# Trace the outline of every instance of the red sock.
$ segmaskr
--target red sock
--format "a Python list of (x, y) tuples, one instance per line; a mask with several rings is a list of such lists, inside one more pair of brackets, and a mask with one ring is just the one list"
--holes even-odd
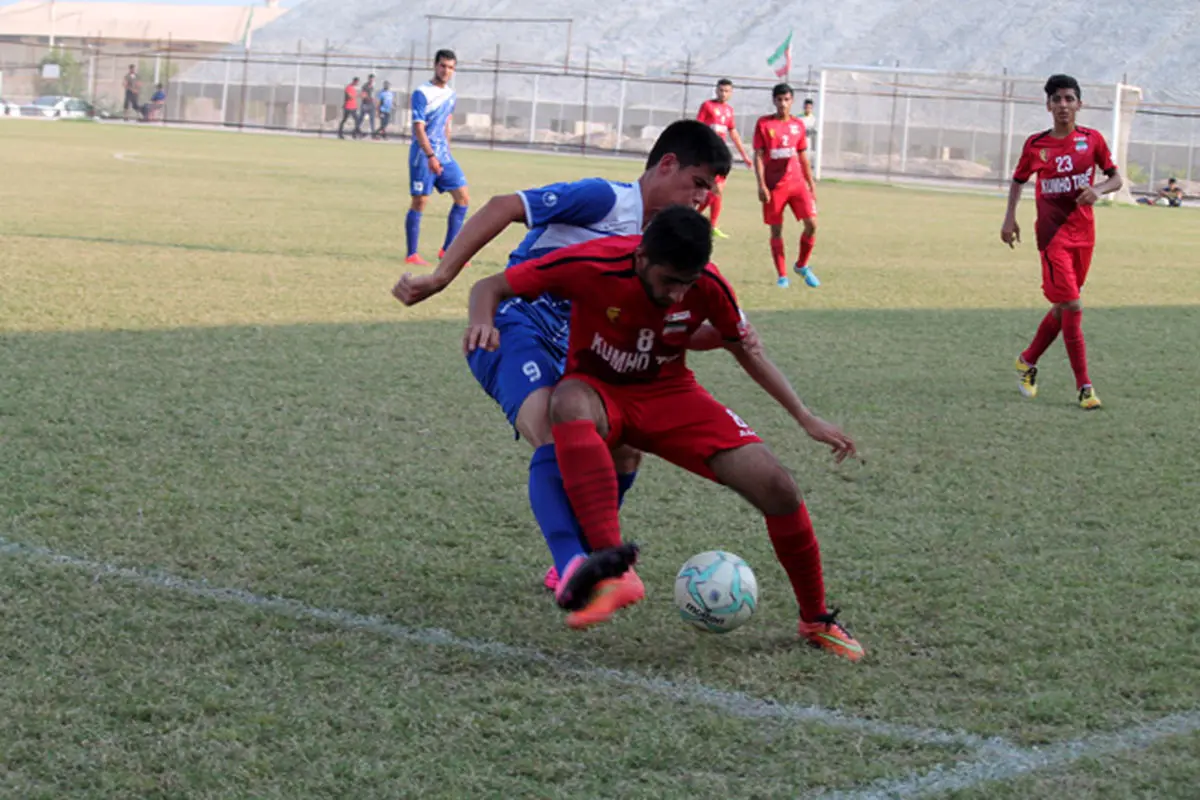
[(599, 434), (594, 423), (586, 420), (555, 424), (552, 429), (556, 455), (565, 491), (590, 547), (593, 551), (621, 545), (618, 509), (618, 486), (614, 463), (609, 448)]
[(787, 515), (766, 517), (768, 532), (777, 557), (787, 574), (800, 608), (801, 618), (805, 621), (811, 622), (827, 612), (819, 546), (805, 505), (803, 501), (797, 511)]
[(710, 192), (708, 204), (711, 209), (711, 223), (713, 227), (717, 226), (722, 207), (722, 197), (721, 195)]
[(798, 262), (799, 267), (804, 267), (808, 266), (810, 257), (815, 245), (815, 232), (811, 236), (807, 234), (803, 234), (800, 239), (800, 252)]
[(786, 277), (785, 255), (784, 246), (782, 238), (771, 237), (770, 240), (770, 247), (775, 266), (779, 277)]
[(1072, 369), (1076, 377), (1077, 389), (1090, 384), (1087, 367), (1086, 347), (1081, 325), (1082, 312), (1063, 308), (1062, 315), (1062, 330), (1064, 342)]
[(1062, 321), (1050, 310), (1040, 323), (1031, 345), (1021, 355), (1022, 360), (1029, 365), (1035, 365), (1039, 359), (1058, 336), (1062, 327)]

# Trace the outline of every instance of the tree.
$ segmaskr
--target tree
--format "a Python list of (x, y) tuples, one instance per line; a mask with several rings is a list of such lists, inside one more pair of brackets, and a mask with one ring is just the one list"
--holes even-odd
[[(38, 95), (57, 95), (82, 96), (85, 89), (85, 79), (81, 65), (70, 51), (60, 48), (52, 49), (41, 59), (36, 83)], [(49, 64), (56, 64), (59, 68), (59, 77), (55, 79), (42, 78), (43, 68)]]

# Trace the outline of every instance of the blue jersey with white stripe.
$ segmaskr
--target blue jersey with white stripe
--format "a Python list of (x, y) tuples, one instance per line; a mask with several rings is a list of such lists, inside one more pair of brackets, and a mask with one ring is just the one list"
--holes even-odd
[[(446, 126), (456, 106), (456, 92), (448, 86), (437, 87), (430, 81), (418, 87), (413, 93), (411, 101), (412, 123), (422, 122), (425, 126), (425, 132), (436, 157), (442, 162), (450, 160), (449, 144), (446, 134)], [(420, 147), (414, 136), (410, 149), (414, 151)]]
[[(642, 231), (644, 213), (641, 190), (637, 184), (615, 182), (597, 178), (590, 178), (577, 181), (558, 183), (518, 193), (525, 205), (526, 223), (530, 230), (509, 258), (508, 267), (545, 255), (560, 248), (601, 237), (638, 234)], [(548, 294), (526, 304), (526, 311), (546, 333), (555, 338), (564, 337), (568, 332), (571, 302)]]

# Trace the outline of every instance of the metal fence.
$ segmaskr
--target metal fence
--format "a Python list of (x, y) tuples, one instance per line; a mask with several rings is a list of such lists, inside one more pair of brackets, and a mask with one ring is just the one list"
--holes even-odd
[[(335, 134), (342, 117), (343, 86), (354, 76), (390, 82), (398, 98), (391, 131), (403, 139), (409, 130), (408, 106), (413, 89), (431, 76), (431, 64), (415, 52), (367, 55), (333, 51), (258, 52), (234, 47), (218, 53), (183, 52), (169, 41), (158, 47), (120, 48), (96, 42), (59, 48), (53, 58), (67, 62), (57, 83), (40, 79), (40, 66), (50, 56), (45, 46), (0, 44), (0, 70), (7, 99), (49, 93), (78, 94), (108, 113), (122, 114), (122, 79), (129, 64), (137, 64), (143, 83), (142, 100), (148, 100), (154, 83), (163, 83), (168, 98), (152, 122), (280, 130), (324, 136)], [(981, 183), (1005, 183), (1025, 135), (1049, 125), (1039, 79), (884, 68), (825, 67), (793, 75), (797, 110), (805, 97), (814, 98), (818, 109), (812, 154), (822, 174), (920, 178)], [(586, 57), (582, 63), (538, 63), (511, 59), (520, 42), (499, 46), (485, 58), (460, 60), (454, 82), (459, 98), (454, 119), (454, 140), (501, 146), (606, 154), (643, 155), (668, 122), (695, 113), (719, 76), (695, 73), (687, 63), (652, 72)], [(1200, 134), (1200, 103), (1150, 101), (1133, 87), (1085, 82), (1083, 122), (1105, 132), (1135, 190), (1148, 191), (1170, 176), (1179, 178), (1188, 194), (1200, 195), (1200, 166), (1194, 157)], [(749, 148), (755, 118), (771, 112), (770, 90), (775, 78), (733, 76), (738, 130)]]

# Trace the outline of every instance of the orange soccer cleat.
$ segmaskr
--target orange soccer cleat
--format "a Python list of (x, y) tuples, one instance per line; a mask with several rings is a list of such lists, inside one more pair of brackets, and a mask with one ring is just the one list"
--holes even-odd
[(842, 624), (837, 621), (838, 609), (819, 617), (813, 622), (800, 621), (798, 628), (799, 635), (808, 642), (810, 646), (827, 650), (852, 662), (857, 662), (865, 656), (865, 650)]
[(602, 580), (596, 585), (587, 604), (581, 610), (570, 613), (567, 617), (567, 625), (574, 629), (581, 630), (608, 621), (616, 611), (641, 601), (645, 595), (644, 584), (631, 568), (623, 576)]

